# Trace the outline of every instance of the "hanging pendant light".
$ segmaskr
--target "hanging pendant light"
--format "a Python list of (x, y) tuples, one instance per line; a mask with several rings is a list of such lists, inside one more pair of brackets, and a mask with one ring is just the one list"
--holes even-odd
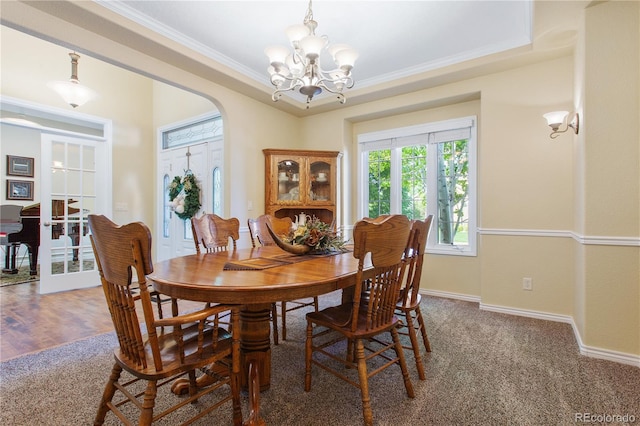
[(78, 60), (80, 57), (77, 53), (73, 52), (68, 54), (71, 58), (72, 70), (70, 80), (66, 81), (53, 81), (48, 83), (47, 86), (57, 92), (64, 100), (68, 104), (75, 108), (84, 104), (89, 101), (98, 97), (97, 93), (91, 89), (85, 86), (80, 84), (77, 76)]
[[(318, 24), (313, 18), (312, 4), (310, 0), (307, 13), (302, 24), (294, 25), (287, 28), (286, 33), (290, 41), (293, 51), (286, 47), (280, 46), (270, 46), (264, 50), (269, 59), (270, 65), (268, 69), (271, 82), (276, 88), (272, 95), (273, 101), (278, 101), (284, 92), (297, 90), (307, 98), (307, 109), (313, 98), (324, 90), (336, 94), (339, 101), (344, 104), (346, 100), (342, 90), (352, 88), (354, 84), (351, 72), (358, 55), (357, 51), (345, 44), (329, 44), (328, 36), (315, 36), (315, 30)], [(320, 54), (326, 50), (335, 62), (336, 68), (332, 70), (326, 71), (320, 66)]]

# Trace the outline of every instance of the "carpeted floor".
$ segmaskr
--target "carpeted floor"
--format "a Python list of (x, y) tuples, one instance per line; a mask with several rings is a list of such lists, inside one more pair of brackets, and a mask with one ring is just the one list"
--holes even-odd
[[(406, 353), (416, 393), (414, 400), (407, 398), (398, 368), (389, 369), (369, 381), (375, 425), (574, 425), (577, 415), (625, 416), (640, 421), (640, 368), (580, 356), (570, 325), (478, 310), (478, 304), (456, 300), (426, 297), (423, 302), (433, 352), (425, 356), (427, 381), (418, 381), (412, 355)], [(117, 344), (113, 334), (106, 334), (0, 364), (0, 425), (91, 425), (112, 362), (111, 349)], [(272, 349), (272, 381), (270, 390), (261, 393), (261, 413), (268, 425), (357, 425), (362, 423), (360, 395), (357, 389), (318, 368), (314, 368), (312, 390), (304, 393), (304, 323), (302, 314), (292, 313), (288, 320), (288, 340)], [(230, 424), (230, 404), (197, 423), (204, 425)], [(322, 304), (336, 302), (335, 294), (321, 299)], [(243, 395), (243, 412), (248, 415), (247, 397)], [(111, 414), (106, 425), (118, 424)], [(176, 424), (174, 419), (161, 424)], [(608, 424), (625, 424), (614, 421)]]

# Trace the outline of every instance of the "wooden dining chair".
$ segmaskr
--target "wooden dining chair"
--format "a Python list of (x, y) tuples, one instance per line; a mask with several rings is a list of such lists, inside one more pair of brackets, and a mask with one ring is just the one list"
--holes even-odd
[[(354, 246), (353, 256), (359, 260), (352, 301), (306, 314), (307, 324), (305, 354), (305, 391), (311, 391), (312, 365), (317, 365), (361, 390), (364, 425), (373, 425), (373, 416), (369, 394), (369, 378), (393, 365), (399, 365), (408, 397), (415, 398), (397, 328), (399, 320), (394, 313), (407, 263), (403, 260), (410, 229), (409, 219), (402, 215), (392, 215), (376, 222), (358, 221), (353, 230)], [(369, 300), (367, 304), (360, 304), (362, 284), (365, 280), (370, 283)], [(371, 372), (367, 371), (367, 362), (378, 356), (383, 358), (382, 364)], [(345, 339), (347, 343), (346, 357), (336, 355)], [(384, 333), (390, 333), (392, 342), (386, 343), (376, 337)], [(366, 259), (369, 252), (372, 268), (365, 271)], [(353, 371), (357, 367), (357, 380), (347, 375), (348, 371)], [(347, 367), (339, 369), (330, 364), (336, 361)], [(355, 346), (355, 354), (351, 351)]]
[(434, 215), (430, 215), (423, 221), (414, 219), (411, 223), (411, 231), (404, 258), (408, 261), (405, 284), (401, 290), (400, 299), (396, 306), (396, 312), (403, 320), (398, 330), (401, 335), (408, 335), (412, 346), (403, 346), (407, 349), (413, 350), (418, 375), (420, 380), (425, 380), (426, 378), (421, 356), (421, 350), (418, 341), (417, 333), (420, 332), (425, 350), (431, 352), (430, 342), (428, 338), (424, 320), (420, 308), (421, 296), (419, 292), (423, 266), (425, 249), (432, 221)]
[[(149, 425), (188, 404), (196, 404), (200, 398), (215, 391), (217, 402), (197, 410), (197, 414), (190, 420), (184, 418), (188, 410), (177, 411), (171, 423), (183, 422), (187, 424), (204, 416), (228, 401), (233, 402), (231, 415), (234, 425), (242, 425), (240, 394), (240, 369), (239, 310), (237, 306), (219, 305), (181, 315), (178, 311), (177, 301), (173, 299), (173, 317), (161, 319), (155, 318), (146, 276), (154, 271), (151, 256), (151, 235), (149, 229), (141, 222), (119, 226), (102, 215), (89, 215), (88, 222), (91, 233), (90, 237), (106, 300), (120, 346), (114, 350), (114, 364), (99, 406), (94, 425), (102, 425), (108, 412), (113, 412), (123, 423), (130, 424)], [(158, 388), (184, 376), (188, 377), (188, 397), (182, 398), (169, 393), (170, 406), (158, 413), (154, 411)], [(197, 388), (196, 371), (200, 369), (217, 372), (212, 386)], [(218, 313), (231, 311), (232, 332), (219, 328), (215, 319)], [(131, 412), (123, 407), (133, 405), (139, 409), (139, 418), (132, 423), (126, 416)], [(139, 292), (133, 292), (131, 287), (134, 275), (138, 282)], [(122, 370), (126, 371), (136, 379), (121, 380)], [(220, 393), (226, 384), (230, 387), (229, 393)], [(138, 381), (146, 381), (146, 387), (135, 386)], [(137, 314), (141, 309), (144, 321), (142, 325)]]
[(194, 241), (197, 253), (206, 252), (212, 252), (227, 251), (229, 247), (229, 240), (230, 238), (232, 247), (235, 251), (239, 237), (239, 230), (240, 224), (238, 218), (230, 218), (226, 219), (214, 214), (203, 214), (200, 218), (192, 217), (191, 222)]
[[(264, 214), (255, 219), (249, 219), (248, 222), (253, 247), (256, 247), (256, 240), (263, 246), (277, 245), (266, 227), (268, 221), (276, 235), (288, 235), (292, 227), (293, 223), (290, 217), (278, 218), (271, 215)], [(280, 301), (282, 340), (286, 340), (287, 336), (286, 321), (287, 312), (290, 312), (307, 307), (313, 306), (315, 311), (318, 312), (318, 297), (311, 297), (309, 298)], [(277, 340), (277, 325), (274, 329), (274, 340)], [(277, 307), (274, 316), (277, 319)]]

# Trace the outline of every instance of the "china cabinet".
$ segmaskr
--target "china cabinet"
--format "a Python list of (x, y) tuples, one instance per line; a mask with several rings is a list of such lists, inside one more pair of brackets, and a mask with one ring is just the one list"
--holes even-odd
[(337, 223), (337, 204), (339, 185), (339, 161), (341, 154), (335, 151), (263, 149), (265, 160), (265, 213), (280, 217), (289, 217), (295, 222), (297, 216), (301, 213), (317, 217), (328, 224)]

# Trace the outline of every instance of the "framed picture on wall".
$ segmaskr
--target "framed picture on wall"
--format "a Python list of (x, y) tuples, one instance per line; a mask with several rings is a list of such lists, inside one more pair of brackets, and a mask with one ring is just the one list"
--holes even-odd
[(12, 176), (34, 177), (34, 158), (17, 156), (7, 155), (7, 175)]
[(11, 180), (7, 179), (7, 194), (6, 196), (7, 200), (33, 200), (34, 188), (34, 181), (15, 180)]

